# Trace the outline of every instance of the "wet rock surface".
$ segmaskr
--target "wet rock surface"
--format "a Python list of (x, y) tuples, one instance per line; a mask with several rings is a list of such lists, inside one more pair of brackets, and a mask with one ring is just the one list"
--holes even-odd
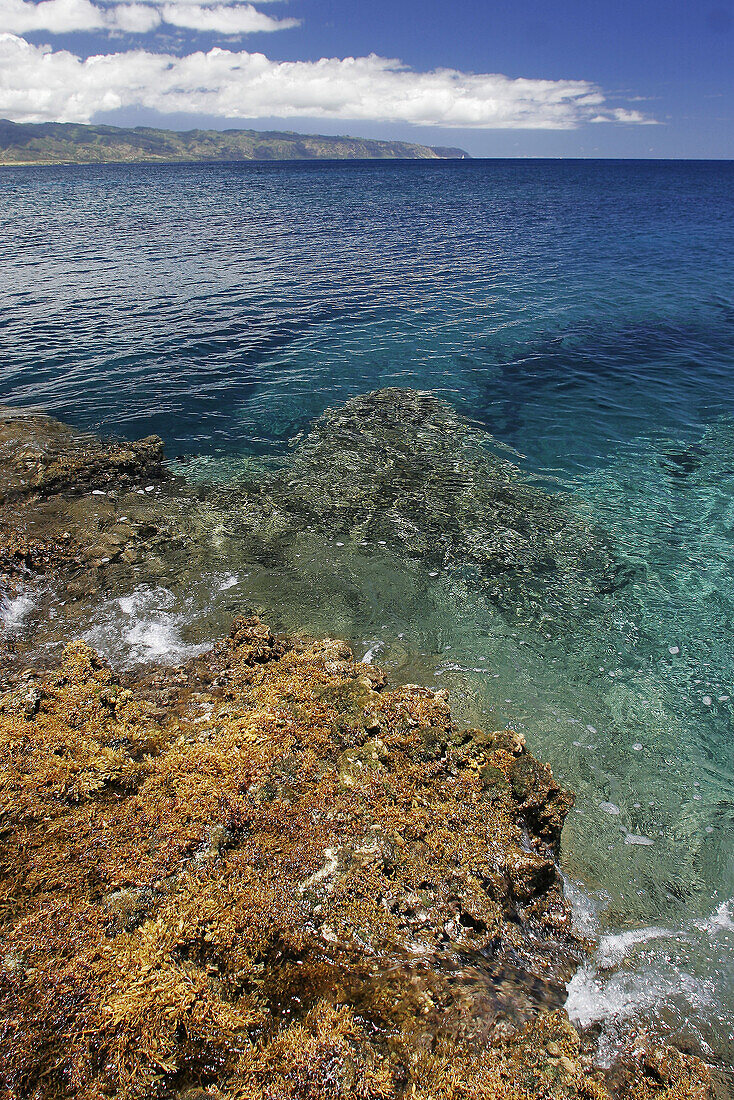
[[(88, 609), (84, 601), (103, 593), (131, 591), (141, 575), (153, 582), (169, 573), (167, 561), (175, 553), (185, 556), (197, 540), (192, 517), (199, 503), (184, 484), (172, 477), (163, 463), (163, 446), (157, 436), (131, 443), (104, 440), (76, 431), (41, 413), (0, 408), (0, 610), (30, 593), (42, 604), (51, 587), (65, 605), (81, 601), (80, 614)], [(9, 630), (0, 635), (0, 677), (14, 673), (24, 654), (39, 654), (53, 627), (44, 612), (22, 639)]]
[(80, 433), (44, 414), (0, 406), (0, 504), (10, 501), (18, 501), (37, 494), (46, 495), (53, 493), (79, 493), (87, 487), (96, 488), (111, 486), (116, 489), (146, 476), (160, 478), (165, 476), (162, 441), (154, 436), (134, 442), (109, 443), (87, 434)]

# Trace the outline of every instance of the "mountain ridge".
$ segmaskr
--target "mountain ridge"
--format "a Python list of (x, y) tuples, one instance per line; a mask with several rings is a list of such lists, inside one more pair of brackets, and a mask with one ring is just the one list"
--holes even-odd
[(260, 131), (244, 129), (175, 131), (151, 127), (123, 127), (69, 123), (18, 123), (0, 119), (0, 166), (58, 164), (144, 163), (191, 163), (217, 161), (258, 161), (344, 159), (469, 159), (469, 154), (458, 148), (434, 147), (399, 141), (389, 141), (343, 136), (311, 135), (288, 131)]

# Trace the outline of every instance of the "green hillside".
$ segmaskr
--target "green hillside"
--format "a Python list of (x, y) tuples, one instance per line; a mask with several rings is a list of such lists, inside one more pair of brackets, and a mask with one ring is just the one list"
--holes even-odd
[(469, 157), (461, 149), (435, 148), (404, 142), (382, 141), (338, 136), (306, 135), (290, 132), (242, 130), (194, 130), (179, 132), (146, 127), (126, 128), (63, 123), (20, 124), (0, 119), (0, 165), (229, 161), (252, 160), (369, 159), (436, 159)]

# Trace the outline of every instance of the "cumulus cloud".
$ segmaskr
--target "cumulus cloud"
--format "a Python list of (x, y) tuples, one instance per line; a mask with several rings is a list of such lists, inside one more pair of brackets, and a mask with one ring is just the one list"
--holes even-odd
[(463, 128), (570, 129), (590, 120), (637, 122), (637, 113), (606, 107), (603, 91), (586, 81), (513, 79), (497, 74), (472, 74), (446, 69), (416, 73), (396, 61), (375, 56), (324, 59), (314, 62), (275, 62), (260, 53), (236, 52), (218, 48), (181, 57), (138, 50), (81, 58), (70, 52), (36, 46), (13, 34), (0, 34), (0, 116), (22, 122), (53, 121), (89, 122), (97, 113), (138, 106), (164, 113), (194, 113), (227, 118), (290, 117), (380, 121)]
[(147, 33), (164, 23), (185, 28), (233, 35), (283, 30), (299, 25), (299, 19), (278, 19), (261, 12), (248, 2), (220, 3), (215, 0), (178, 0), (166, 3), (143, 2), (131, 3), (94, 4), (87, 0), (42, 0), (41, 4), (27, 0), (0, 0), (0, 30), (19, 35), (41, 31), (59, 34), (81, 31), (124, 31), (130, 33)]

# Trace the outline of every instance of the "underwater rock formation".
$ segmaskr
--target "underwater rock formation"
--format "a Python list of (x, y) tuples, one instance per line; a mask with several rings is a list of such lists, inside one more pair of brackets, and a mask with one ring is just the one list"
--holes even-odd
[[(7, 1098), (283, 1098), (553, 1098), (607, 1100), (611, 1093), (561, 1010), (563, 981), (584, 949), (573, 932), (554, 857), (570, 797), (527, 751), (522, 736), (455, 728), (443, 693), (410, 686), (390, 691), (378, 669), (355, 663), (343, 642), (280, 640), (253, 618), (237, 620), (228, 640), (187, 666), (120, 678), (81, 642), (68, 646), (59, 667), (42, 676), (30, 672), (0, 697), (1, 948), (0, 961), (0, 1096)], [(709, 1097), (706, 1072), (694, 1059), (640, 1051), (620, 1094), (635, 1100)]]
[(163, 464), (161, 441), (153, 437), (134, 443), (109, 443), (73, 431), (52, 418), (5, 409), (0, 417), (0, 571), (10, 575), (19, 539), (26, 541), (21, 571), (47, 571), (54, 563), (72, 600), (137, 584), (167, 583), (166, 575), (198, 566), (200, 574), (227, 561), (284, 566), (298, 572), (305, 539), (329, 540), (356, 547), (384, 547), (400, 559), (419, 559), (432, 575), (444, 574), (477, 589), (515, 622), (519, 618), (539, 624), (544, 634), (566, 626), (571, 617), (593, 614), (595, 602), (630, 578), (605, 537), (560, 495), (546, 493), (529, 482), (515, 465), (492, 454), (493, 439), (467, 422), (433, 394), (403, 389), (385, 389), (351, 399), (342, 407), (327, 411), (275, 469), (264, 464), (224, 485), (192, 485), (169, 474)]
[(459, 416), (448, 403), (427, 392), (390, 388), (361, 395), (323, 414), (303, 439), (296, 440), (291, 458), (270, 484), (246, 484), (249, 499), (237, 522), (281, 550), (297, 532), (311, 527), (357, 543), (383, 541), (394, 549), (481, 587), (490, 598), (505, 610), (550, 620), (554, 612), (578, 610), (584, 596), (597, 597), (629, 580), (602, 533), (580, 515), (562, 496), (544, 492), (530, 483), (517, 466), (492, 454), (494, 439)]

